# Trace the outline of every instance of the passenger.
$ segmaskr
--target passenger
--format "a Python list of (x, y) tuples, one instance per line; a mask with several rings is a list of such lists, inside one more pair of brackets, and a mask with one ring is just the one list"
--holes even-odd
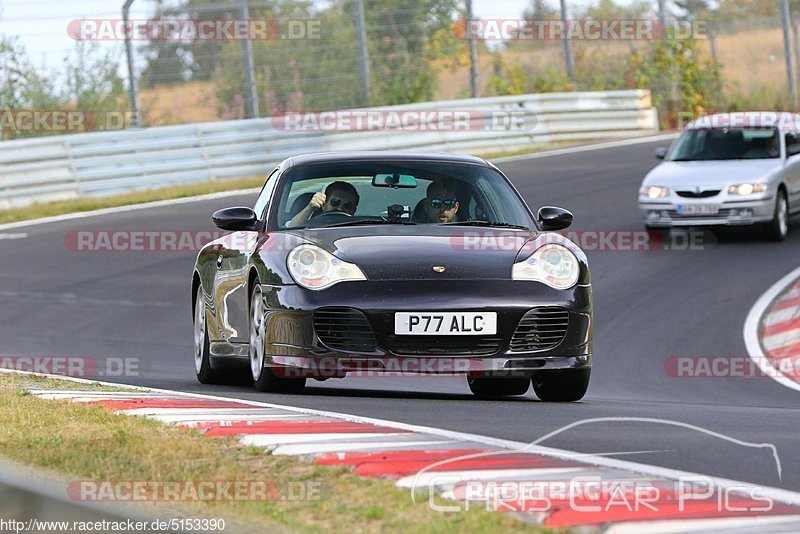
[(325, 188), (323, 192), (316, 192), (305, 207), (287, 223), (287, 227), (295, 227), (303, 224), (320, 213), (335, 212), (341, 212), (353, 215), (358, 207), (359, 197), (356, 189), (352, 184), (342, 181), (334, 181)]
[(457, 199), (455, 182), (449, 179), (434, 180), (428, 187), (426, 197), (423, 201), (424, 208), (424, 212), (427, 217), (427, 222), (432, 223), (448, 223), (454, 221), (460, 205)]

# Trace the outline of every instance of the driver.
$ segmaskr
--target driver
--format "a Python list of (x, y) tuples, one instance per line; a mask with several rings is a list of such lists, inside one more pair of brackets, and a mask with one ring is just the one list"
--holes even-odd
[(358, 206), (359, 196), (356, 189), (352, 184), (342, 181), (334, 181), (325, 188), (323, 192), (316, 192), (305, 207), (287, 223), (287, 227), (293, 227), (301, 225), (320, 213), (320, 209), (322, 213), (335, 212), (341, 212), (352, 216), (355, 212)]

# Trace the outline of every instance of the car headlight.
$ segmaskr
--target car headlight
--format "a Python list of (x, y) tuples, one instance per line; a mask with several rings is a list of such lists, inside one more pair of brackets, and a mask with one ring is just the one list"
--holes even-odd
[(335, 257), (327, 251), (314, 245), (304, 244), (293, 248), (287, 258), (287, 267), (294, 280), (300, 285), (308, 289), (317, 290), (324, 289), (340, 282), (347, 281), (366, 280), (365, 276), (358, 266)]
[(652, 199), (663, 198), (667, 196), (669, 192), (668, 188), (659, 186), (643, 186), (640, 190), (640, 196), (646, 197)]
[(542, 246), (527, 258), (514, 264), (512, 268), (512, 280), (525, 280), (542, 282), (556, 289), (569, 289), (577, 283), (580, 269), (577, 257), (568, 249), (562, 245), (550, 243)]
[(728, 187), (728, 194), (733, 195), (737, 195), (746, 196), (754, 193), (758, 193), (762, 192), (766, 190), (766, 185), (762, 183), (744, 183), (732, 185)]

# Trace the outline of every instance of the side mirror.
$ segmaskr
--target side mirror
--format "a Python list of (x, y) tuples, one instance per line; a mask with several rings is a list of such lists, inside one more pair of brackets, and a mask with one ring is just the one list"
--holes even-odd
[(800, 154), (800, 143), (792, 143), (788, 145), (787, 146), (787, 156), (791, 156), (795, 155)]
[(655, 151), (655, 157), (660, 160), (662, 160), (666, 157), (667, 151), (668, 149), (665, 147), (657, 147)]
[(539, 225), (543, 231), (554, 231), (564, 229), (570, 226), (573, 221), (573, 214), (569, 211), (562, 208), (551, 206), (544, 206), (538, 210), (537, 218)]
[(219, 210), (213, 213), (212, 218), (215, 225), (221, 229), (234, 231), (253, 230), (258, 218), (255, 212), (250, 207), (231, 207)]

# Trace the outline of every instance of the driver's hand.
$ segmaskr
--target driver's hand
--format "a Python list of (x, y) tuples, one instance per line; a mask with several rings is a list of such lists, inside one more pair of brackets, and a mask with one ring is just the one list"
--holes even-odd
[(322, 191), (314, 194), (309, 203), (307, 207), (312, 210), (321, 209), (325, 203), (326, 199), (326, 195)]

